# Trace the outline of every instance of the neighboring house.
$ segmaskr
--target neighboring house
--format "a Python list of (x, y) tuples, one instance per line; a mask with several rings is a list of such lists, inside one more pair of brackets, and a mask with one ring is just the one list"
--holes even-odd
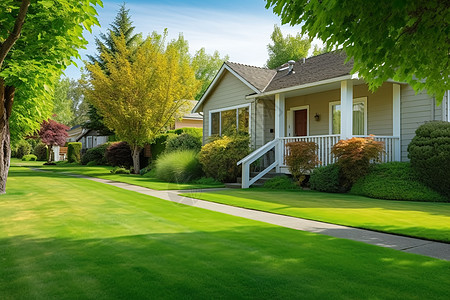
[[(184, 128), (185, 127), (189, 127), (202, 128), (203, 126), (203, 117), (201, 114), (197, 113), (192, 113), (184, 115), (181, 119), (182, 120), (176, 120), (175, 122), (174, 129)], [(197, 101), (193, 100), (188, 100), (189, 110), (190, 111), (197, 103)]]
[(99, 134), (96, 130), (93, 130), (82, 128), (79, 132), (75, 137), (72, 137), (72, 130), (76, 130), (82, 126), (78, 125), (72, 128), (69, 132), (69, 136), (67, 140), (69, 142), (81, 142), (82, 144), (82, 151), (83, 153), (89, 149), (105, 143), (108, 141), (108, 136), (104, 136)]
[[(323, 165), (334, 162), (334, 158), (330, 153), (331, 147), (339, 140), (353, 137), (375, 135), (375, 139), (385, 142), (385, 153), (382, 161), (407, 161), (407, 147), (413, 137), (418, 126), (430, 120), (450, 120), (449, 94), (446, 94), (442, 105), (436, 106), (435, 99), (424, 92), (416, 94), (409, 84), (389, 80), (374, 92), (369, 91), (367, 84), (356, 74), (350, 74), (353, 64), (352, 60), (345, 64), (346, 55), (341, 52), (331, 52), (295, 62), (291, 61), (284, 67), (277, 70), (273, 70), (228, 62), (224, 63), (212, 83), (192, 111), (194, 113), (203, 112), (204, 118), (203, 132), (204, 142), (208, 136), (238, 130), (248, 131), (255, 151), (239, 162), (243, 165), (242, 187), (246, 188), (275, 167), (278, 172), (288, 172), (284, 157), (286, 149), (285, 144), (292, 141), (315, 141), (319, 147), (318, 156)], [(263, 161), (263, 170), (255, 177), (250, 179), (250, 164), (255, 161)]]
[(66, 132), (68, 132), (68, 136), (66, 140), (68, 142), (75, 142), (78, 136), (82, 134), (83, 128), (82, 129), (81, 125), (75, 125)]

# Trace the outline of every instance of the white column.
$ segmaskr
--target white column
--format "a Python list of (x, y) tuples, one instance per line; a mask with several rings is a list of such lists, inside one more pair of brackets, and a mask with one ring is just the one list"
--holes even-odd
[(55, 162), (59, 161), (59, 156), (60, 156), (59, 154), (60, 150), (60, 146), (52, 146), (52, 148), (54, 156), (54, 162)]
[(399, 138), (398, 140), (394, 142), (395, 147), (394, 148), (394, 160), (396, 161), (400, 161), (401, 159), (401, 124), (400, 91), (400, 85), (398, 84), (393, 84), (393, 136)]
[[(282, 138), (280, 137), (285, 137), (285, 94), (276, 94), (275, 97), (275, 139)], [(275, 148), (275, 156), (278, 163), (276, 167), (276, 172), (279, 173), (280, 169), (279, 165), (283, 162), (283, 151), (282, 147), (283, 143), (279, 143)]]
[(341, 139), (348, 139), (352, 137), (353, 133), (353, 82), (350, 80), (342, 80), (341, 83)]

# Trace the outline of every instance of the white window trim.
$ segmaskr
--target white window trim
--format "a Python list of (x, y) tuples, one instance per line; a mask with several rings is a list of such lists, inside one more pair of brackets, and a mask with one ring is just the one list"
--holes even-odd
[[(364, 103), (364, 133), (363, 137), (368, 135), (368, 114), (367, 97), (360, 97), (358, 98), (354, 98), (353, 100), (353, 104), (360, 103)], [(342, 101), (331, 101), (333, 102), (329, 102), (329, 133), (331, 136), (332, 132), (332, 106), (335, 105), (340, 105)], [(352, 135), (355, 136), (362, 136), (360, 135)]]
[(222, 131), (221, 124), (221, 112), (224, 111), (232, 110), (236, 110), (236, 114), (237, 118), (236, 117), (237, 126), (238, 128), (238, 109), (247, 107), (248, 108), (249, 116), (249, 126), (248, 130), (250, 136), (251, 132), (251, 102), (247, 104), (237, 105), (233, 106), (216, 109), (210, 110), (209, 113), (208, 136), (211, 136), (212, 126), (212, 121), (211, 123), (212, 118), (212, 114), (215, 113), (219, 112), (219, 133), (220, 137), (222, 134), (221, 129)]
[(311, 135), (310, 134), (310, 122), (309, 105), (305, 105), (303, 106), (299, 106), (290, 108), (288, 112), (288, 136), (292, 136), (294, 135), (294, 131), (295, 123), (294, 125), (295, 119), (295, 111), (299, 110), (303, 110), (306, 109), (307, 111), (307, 136)]

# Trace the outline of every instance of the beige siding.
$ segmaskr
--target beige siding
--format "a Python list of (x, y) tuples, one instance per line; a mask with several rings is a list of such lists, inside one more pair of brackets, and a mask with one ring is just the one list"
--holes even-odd
[(402, 85), (401, 90), (401, 137), (402, 157), (402, 161), (407, 161), (407, 148), (412, 139), (415, 135), (415, 132), (418, 127), (428, 121), (433, 120), (442, 120), (442, 108), (435, 105), (434, 98), (426, 94), (426, 92), (415, 93), (411, 86), (407, 85)]
[[(386, 83), (374, 93), (370, 92), (366, 84), (354, 86), (354, 98), (367, 97), (368, 114), (367, 119), (368, 134), (392, 136), (392, 99), (393, 95), (392, 90), (392, 84)], [(286, 99), (286, 132), (288, 132), (290, 124), (288, 115), (293, 107), (304, 106), (309, 105), (309, 135), (325, 135), (329, 134), (329, 102), (340, 101), (340, 89), (334, 90), (312, 94), (289, 98)], [(320, 116), (320, 120), (316, 121), (314, 118), (317, 112)]]
[[(216, 87), (210, 94), (203, 104), (204, 124), (203, 131), (204, 143), (209, 133), (209, 112), (212, 110), (250, 103), (244, 97), (255, 92), (247, 86), (241, 81), (229, 72), (225, 70), (222, 78), (216, 83)], [(252, 129), (254, 129), (254, 107), (252, 104), (251, 113), (251, 121), (250, 119)]]
[(175, 129), (187, 127), (202, 128), (203, 124), (203, 120), (187, 119), (183, 119), (179, 121), (175, 121)]

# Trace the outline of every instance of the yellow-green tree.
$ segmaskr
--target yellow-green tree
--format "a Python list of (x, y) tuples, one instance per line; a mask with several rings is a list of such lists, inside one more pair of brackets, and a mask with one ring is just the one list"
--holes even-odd
[(139, 153), (145, 144), (152, 141), (157, 134), (174, 120), (176, 115), (182, 115), (182, 110), (187, 99), (192, 99), (198, 91), (199, 83), (195, 78), (195, 73), (188, 61), (180, 58), (180, 50), (170, 45), (166, 47), (163, 39), (155, 35), (146, 39), (143, 44), (136, 49), (127, 48), (125, 39), (123, 35), (114, 39), (115, 47), (118, 51), (113, 54), (103, 53), (102, 57), (109, 74), (105, 73), (103, 68), (97, 64), (86, 66), (90, 72), (88, 98), (104, 118), (105, 125), (114, 131), (120, 139), (127, 142), (131, 147), (135, 174), (139, 172)]

